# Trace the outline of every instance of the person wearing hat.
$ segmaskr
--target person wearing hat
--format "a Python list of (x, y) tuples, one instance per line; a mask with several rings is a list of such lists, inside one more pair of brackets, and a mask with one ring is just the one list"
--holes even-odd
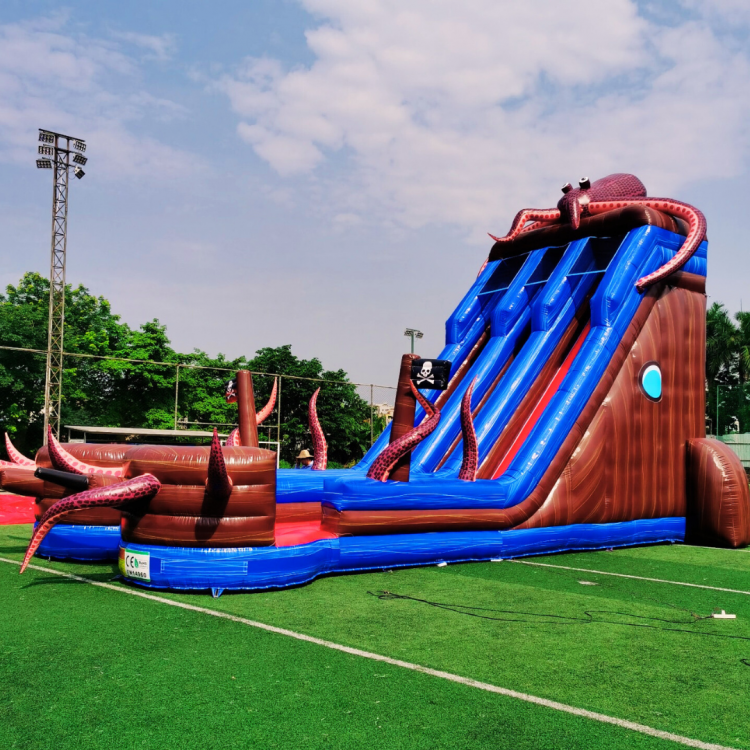
[(296, 459), (297, 464), (297, 468), (302, 469), (311, 469), (313, 461), (313, 457), (307, 449), (302, 449)]

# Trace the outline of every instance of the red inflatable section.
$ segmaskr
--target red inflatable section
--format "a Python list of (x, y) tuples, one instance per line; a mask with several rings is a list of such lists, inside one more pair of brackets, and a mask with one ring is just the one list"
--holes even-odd
[(285, 523), (277, 523), (275, 531), (275, 546), (280, 547), (285, 547), (303, 544), (322, 539), (337, 538), (337, 534), (321, 529), (321, 524), (319, 520), (309, 521)]
[(34, 523), (35, 519), (34, 512), (35, 503), (34, 498), (2, 493), (0, 496), (0, 525), (25, 524)]

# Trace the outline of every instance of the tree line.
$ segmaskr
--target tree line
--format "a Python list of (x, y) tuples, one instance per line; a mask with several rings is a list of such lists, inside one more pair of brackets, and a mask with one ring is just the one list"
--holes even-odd
[[(155, 319), (133, 329), (121, 321), (105, 298), (93, 295), (85, 286), (65, 287), (65, 352), (114, 358), (104, 359), (65, 357), (61, 424), (169, 429), (174, 427), (176, 382), (179, 378), (177, 409), (179, 423), (204, 423), (192, 427), (205, 430), (209, 424), (235, 424), (238, 409), (224, 400), (224, 386), (232, 372), (199, 368), (244, 369), (325, 381), (284, 379), (282, 388), (281, 459), (291, 463), (299, 449), (311, 447), (307, 421), (307, 405), (314, 390), (322, 384), (317, 410), (327, 437), (331, 464), (347, 465), (359, 459), (370, 445), (370, 408), (343, 370), (325, 370), (317, 358), (306, 360), (294, 356), (290, 345), (258, 349), (253, 356), (230, 359), (219, 353), (215, 358), (198, 349), (186, 354), (173, 350), (164, 325)], [(714, 303), (707, 311), (706, 374), (706, 415), (708, 432), (750, 431), (750, 312), (738, 312), (733, 318), (722, 303)], [(21, 450), (31, 455), (42, 442), (45, 372), (45, 356), (0, 349), (0, 430), (8, 432)], [(36, 273), (26, 273), (17, 286), (9, 285), (0, 299), (0, 346), (47, 350), (49, 281)], [(273, 378), (256, 376), (254, 383), (258, 409), (269, 399)], [(277, 411), (273, 412), (260, 436), (276, 439)], [(386, 425), (376, 417), (373, 432), (376, 437)], [(117, 360), (145, 360), (137, 363)]]
[(724, 305), (717, 302), (712, 304), (707, 311), (706, 374), (707, 389), (706, 408), (707, 428), (710, 433), (722, 435), (732, 431), (750, 432), (750, 389), (747, 384), (750, 377), (750, 312), (738, 312), (732, 317)]
[[(179, 423), (236, 424), (237, 406), (224, 401), (225, 382), (239, 369), (318, 379), (326, 382), (283, 378), (281, 398), (281, 459), (291, 463), (299, 449), (312, 447), (308, 431), (307, 406), (314, 389), (322, 385), (316, 408), (329, 445), (329, 463), (345, 465), (361, 458), (370, 443), (370, 405), (358, 395), (345, 370), (326, 370), (317, 358), (306, 360), (294, 356), (290, 345), (257, 349), (254, 355), (230, 359), (219, 353), (215, 358), (198, 349), (186, 354), (173, 350), (165, 328), (156, 318), (134, 329), (121, 321), (105, 298), (93, 295), (85, 286), (65, 286), (65, 352), (118, 359), (64, 358), (61, 425), (73, 425), (170, 429), (174, 428), (176, 382), (179, 377), (177, 409)], [(20, 449), (31, 455), (42, 443), (46, 357), (0, 349), (0, 430), (7, 431)], [(0, 299), (0, 346), (47, 350), (49, 281), (36, 273), (26, 273), (17, 286), (9, 285)], [(261, 408), (269, 398), (273, 382), (272, 377), (254, 377), (257, 408)], [(268, 419), (271, 439), (276, 439), (277, 410)], [(261, 425), (261, 440), (270, 433)], [(233, 372), (197, 368), (223, 368)], [(146, 360), (138, 363), (118, 360)], [(197, 430), (211, 428), (193, 425)], [(377, 425), (376, 436), (384, 425)]]

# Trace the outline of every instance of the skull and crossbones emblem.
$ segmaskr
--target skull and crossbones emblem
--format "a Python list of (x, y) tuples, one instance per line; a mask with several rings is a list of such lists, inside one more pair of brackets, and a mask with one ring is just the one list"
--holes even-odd
[(417, 384), (418, 386), (424, 383), (424, 382), (428, 382), (430, 385), (434, 385), (435, 382), (433, 374), (433, 363), (430, 361), (425, 361), (422, 366), (419, 372), (417, 379)]
[(227, 403), (235, 403), (237, 400), (237, 385), (235, 379), (231, 379), (226, 383), (226, 388), (225, 399)]

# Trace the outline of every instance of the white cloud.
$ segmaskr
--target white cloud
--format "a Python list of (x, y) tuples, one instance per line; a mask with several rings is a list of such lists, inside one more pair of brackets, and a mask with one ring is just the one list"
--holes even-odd
[(405, 5), (395, 0), (300, 0), (321, 22), (306, 34), (314, 64), (285, 71), (277, 60), (250, 58), (215, 83), (239, 116), (238, 134), (282, 176), (318, 174), (317, 181), (328, 180), (321, 167), (334, 159), (345, 164), (327, 184), (331, 215), (368, 213), (397, 219), (408, 227), (448, 221), (472, 230), (499, 230), (520, 205), (556, 203), (557, 185), (585, 174), (596, 177), (616, 170), (639, 173), (653, 194), (674, 192), (693, 180), (733, 176), (743, 170), (750, 146), (743, 123), (750, 117), (750, 61), (747, 50), (723, 43), (716, 31), (717, 19), (743, 19), (744, 0), (713, 0), (703, 6), (688, 0), (693, 16), (674, 16), (668, 26), (643, 17), (632, 0), (580, 0), (574, 7), (556, 0), (528, 0), (524, 3), (471, 0), (458, 6), (448, 0), (415, 0)]
[[(155, 97), (143, 88), (140, 63), (123, 52), (118, 43), (68, 31), (65, 19), (0, 25), (0, 161), (33, 164), (38, 127), (86, 138), (89, 146), (87, 154), (92, 160), (91, 171), (104, 178), (141, 177), (147, 171), (150, 180), (184, 178), (204, 168), (202, 160), (152, 138), (137, 133), (134, 124), (150, 120), (162, 121), (186, 116), (186, 108), (167, 99)], [(137, 41), (159, 55), (168, 53), (167, 37), (146, 37)], [(106, 150), (108, 159), (97, 160), (97, 154)]]

